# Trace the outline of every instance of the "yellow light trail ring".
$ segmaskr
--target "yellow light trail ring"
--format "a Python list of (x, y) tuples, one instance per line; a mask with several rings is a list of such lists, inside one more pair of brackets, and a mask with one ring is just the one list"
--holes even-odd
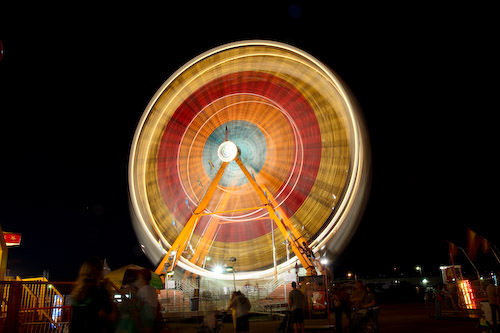
[[(233, 141), (240, 150), (240, 158), (258, 183), (267, 187), (296, 228), (301, 232), (316, 252), (328, 246), (335, 255), (341, 252), (355, 231), (366, 191), (369, 157), (363, 125), (352, 98), (340, 80), (322, 63), (303, 51), (285, 44), (269, 41), (242, 41), (221, 46), (204, 53), (184, 65), (163, 84), (148, 105), (138, 125), (131, 148), (129, 167), (129, 187), (135, 230), (149, 257), (154, 262), (158, 262), (173, 242), (203, 195), (205, 189), (222, 161), (217, 158), (217, 150), (224, 139), (224, 129), (228, 127), (228, 140)], [(250, 187), (235, 168), (231, 170), (232, 161), (228, 166), (226, 178), (219, 187), (189, 242), (194, 253), (210, 223), (219, 223), (208, 250), (213, 263), (222, 262), (228, 254), (238, 258), (237, 279), (260, 278), (273, 275), (270, 227), (265, 210), (248, 211), (247, 208), (261, 206)], [(179, 262), (180, 266), (202, 276), (229, 278), (212, 272), (201, 264), (190, 262), (191, 250), (187, 250)], [(286, 260), (285, 246), (279, 246), (284, 239), (281, 234), (275, 232), (276, 253), (280, 271), (292, 267), (297, 259)]]

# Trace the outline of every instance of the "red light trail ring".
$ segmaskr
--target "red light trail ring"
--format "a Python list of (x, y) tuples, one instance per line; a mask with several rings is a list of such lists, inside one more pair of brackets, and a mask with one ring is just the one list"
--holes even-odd
[[(222, 162), (217, 156), (218, 147), (226, 140), (234, 142), (239, 149), (240, 159), (258, 183), (266, 186), (281, 208), (316, 251), (335, 240), (337, 251), (346, 245), (357, 224), (351, 219), (363, 196), (366, 179), (366, 149), (359, 117), (350, 97), (337, 77), (326, 67), (305, 52), (284, 44), (266, 41), (245, 41), (225, 45), (206, 52), (185, 65), (165, 82), (150, 102), (139, 123), (131, 150), (129, 169), (129, 184), (137, 234), (152, 261), (159, 261), (164, 250), (169, 248), (197, 206)], [(213, 276), (209, 266), (223, 262), (228, 255), (238, 258), (239, 278), (260, 277), (272, 274), (271, 224), (266, 210), (254, 208), (263, 205), (235, 162), (230, 162), (205, 213), (212, 213), (201, 218), (179, 263), (182, 267), (201, 275)], [(210, 265), (195, 264), (189, 261), (199, 245), (206, 244), (210, 224), (216, 224), (216, 231), (210, 235), (210, 247), (206, 255), (211, 258)], [(291, 265), (291, 261), (287, 261), (283, 235), (275, 231), (276, 254), (281, 270)]]

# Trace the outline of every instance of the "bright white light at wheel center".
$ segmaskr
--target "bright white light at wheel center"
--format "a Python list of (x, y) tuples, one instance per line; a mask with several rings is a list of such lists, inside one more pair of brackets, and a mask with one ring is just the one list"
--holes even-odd
[(224, 141), (219, 147), (217, 152), (219, 159), (223, 161), (224, 162), (231, 162), (236, 156), (238, 152), (238, 148), (237, 148), (236, 144), (230, 141)]

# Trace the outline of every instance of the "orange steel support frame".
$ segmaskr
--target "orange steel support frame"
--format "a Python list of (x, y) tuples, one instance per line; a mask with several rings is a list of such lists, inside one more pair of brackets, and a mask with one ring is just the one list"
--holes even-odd
[(179, 259), (188, 243), (195, 228), (199, 220), (201, 214), (207, 206), (223, 174), (225, 169), (229, 163), (227, 162), (223, 162), (215, 177), (210, 184), (205, 194), (200, 203), (193, 213), (181, 232), (174, 242), (166, 255), (162, 260), (154, 272), (160, 274), (164, 272), (165, 268), (167, 273), (173, 272), (174, 269)]
[[(308, 276), (312, 276), (317, 275), (316, 270), (311, 258), (312, 253), (305, 239), (301, 241), (302, 235), (293, 225), (281, 208), (277, 206), (277, 202), (271, 194), (266, 188), (262, 189), (255, 181), (237, 155), (234, 160), (238, 165), (256, 192), (263, 204), (267, 209), (270, 217), (276, 224), (284, 236), (286, 240), (288, 240), (293, 251), (303, 266), (306, 270)], [(189, 241), (194, 230), (201, 216), (207, 214), (203, 212), (207, 206), (229, 162), (223, 162), (221, 166), (206, 192), (200, 203), (169, 250), (156, 269), (155, 273), (159, 274), (172, 272)], [(204, 239), (202, 252), (196, 256), (195, 261), (199, 261), (208, 251), (206, 239)], [(213, 234), (216, 230), (210, 230), (209, 234)], [(213, 223), (215, 227), (218, 223)], [(277, 210), (281, 219), (278, 217)]]
[[(235, 160), (251, 184), (268, 211), (270, 218), (272, 218), (287, 241), (289, 240), (291, 248), (303, 266), (306, 270), (308, 276), (313, 276), (318, 274), (312, 261), (309, 257), (312, 252), (304, 239), (301, 246), (299, 238), (303, 238), (286, 216), (283, 211), (279, 207), (280, 216), (284, 217), (280, 220), (277, 215), (274, 207), (276, 202), (269, 191), (264, 191), (256, 182), (238, 157), (236, 157)], [(290, 230), (291, 234), (287, 231)], [(271, 204), (273, 200), (274, 204)]]

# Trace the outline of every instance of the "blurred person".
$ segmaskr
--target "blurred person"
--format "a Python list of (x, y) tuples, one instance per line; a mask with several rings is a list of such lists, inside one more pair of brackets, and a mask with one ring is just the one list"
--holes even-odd
[(134, 269), (128, 269), (124, 274), (120, 291), (122, 296), (122, 300), (118, 307), (118, 317), (115, 332), (118, 333), (134, 333), (139, 332), (139, 316), (137, 304), (137, 288), (135, 284), (138, 275), (138, 271)]
[(346, 316), (346, 325), (349, 326), (351, 317), (351, 310), (352, 306), (350, 302), (349, 295), (343, 287), (341, 288), (335, 288), (333, 295), (333, 302), (335, 317), (335, 324), (336, 332), (342, 332), (343, 328), (342, 319), (344, 312)]
[(368, 309), (367, 305), (369, 300), (367, 291), (362, 281), (357, 279), (356, 284), (356, 289), (352, 293), (351, 297), (351, 301), (354, 307), (354, 313), (351, 324), (350, 331), (352, 332), (356, 332), (361, 330), (363, 326), (369, 319), (368, 314)]
[(219, 325), (217, 318), (218, 313), (215, 308), (216, 307), (212, 304), (208, 304), (208, 308), (203, 318), (203, 322), (201, 327), (199, 331), (197, 332), (212, 333), (218, 332), (218, 330), (222, 325), (222, 321)]
[(151, 271), (148, 269), (142, 269), (137, 272), (137, 278), (133, 285), (137, 288), (136, 301), (139, 317), (139, 332), (144, 333), (154, 332), (158, 326), (159, 316), (159, 304), (156, 289), (150, 285), (151, 277)]
[(491, 311), (492, 324), (495, 329), (497, 329), (498, 324), (497, 323), (497, 314), (499, 311), (499, 306), (498, 302), (499, 296), (498, 289), (495, 285), (495, 283), (494, 279), (490, 279), (490, 281), (486, 289), (486, 290), (488, 301)]
[(237, 291), (234, 296), (231, 300), (229, 305), (229, 309), (234, 309), (236, 319), (235, 332), (249, 332), (249, 316), (248, 316), (251, 306), (249, 301), (244, 294), (239, 291)]
[(440, 318), (441, 320), (441, 308), (444, 298), (443, 284), (438, 284), (436, 288), (435, 303), (435, 319), (439, 320)]
[(351, 303), (353, 304), (354, 308), (359, 308), (366, 296), (366, 290), (362, 281), (361, 280), (357, 280), (355, 284), (356, 288), (352, 291), (351, 298)]
[(459, 309), (457, 303), (458, 305), (458, 287), (457, 283), (452, 283), (454, 284), (448, 284), (444, 286), (444, 294), (449, 303), (451, 307), (454, 311), (458, 311)]
[(204, 332), (211, 333), (216, 332), (217, 324), (216, 312), (213, 309), (212, 311), (208, 311), (203, 318), (202, 328), (200, 329)]
[(235, 290), (231, 295), (231, 297), (229, 301), (228, 310), (228, 311), (231, 310), (231, 314), (233, 322), (233, 332), (235, 333), (236, 331), (236, 311), (235, 307), (232, 307), (230, 306), (233, 301), (238, 295), (238, 294)]
[(103, 261), (95, 256), (84, 261), (80, 268), (76, 284), (71, 294), (72, 300), (72, 316), (70, 326), (70, 332), (74, 333), (85, 332), (101, 333), (113, 331), (113, 323), (116, 317), (116, 312), (110, 296), (105, 286), (102, 282), (103, 276)]
[(291, 312), (291, 322), (294, 328), (294, 332), (297, 333), (299, 329), (303, 333), (304, 331), (304, 315), (306, 299), (303, 293), (297, 288), (297, 284), (294, 280), (291, 285), (292, 285), (292, 289), (289, 293), (288, 298), (288, 305)]
[(379, 331), (378, 318), (380, 309), (377, 303), (375, 292), (375, 286), (372, 284), (368, 284), (367, 283), (366, 288), (367, 295), (364, 304), (360, 307), (368, 309), (368, 316), (372, 319), (373, 323), (373, 325), (374, 333), (378, 333)]

